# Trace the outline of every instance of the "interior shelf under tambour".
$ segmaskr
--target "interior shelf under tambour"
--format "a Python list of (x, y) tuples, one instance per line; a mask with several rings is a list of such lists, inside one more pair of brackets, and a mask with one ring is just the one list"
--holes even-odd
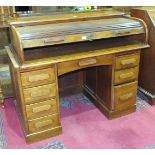
[(25, 56), (26, 60), (25, 64), (22, 65), (25, 66), (29, 64), (36, 64), (40, 62), (41, 60), (42, 64), (44, 62), (55, 63), (72, 60), (77, 59), (85, 58), (89, 57), (102, 55), (105, 54), (118, 53), (124, 51), (134, 50), (135, 49), (148, 47), (148, 45), (140, 42), (129, 39), (123, 38), (125, 39), (120, 38), (114, 39), (93, 41), (94, 42), (86, 42), (69, 44), (65, 45), (43, 47), (44, 48), (38, 48), (26, 49), (25, 52)]

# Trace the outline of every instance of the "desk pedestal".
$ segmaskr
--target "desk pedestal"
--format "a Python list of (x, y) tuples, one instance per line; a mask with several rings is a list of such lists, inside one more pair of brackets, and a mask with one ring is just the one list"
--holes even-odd
[(59, 77), (62, 78), (67, 73), (72, 73), (72, 71), (80, 71), (80, 75), (82, 80), (81, 82), (84, 94), (88, 96), (99, 109), (110, 119), (122, 116), (135, 111), (136, 109), (137, 81), (139, 68), (140, 50), (131, 50), (128, 52), (124, 52), (105, 55), (102, 55), (68, 61), (57, 63), (41, 63), (35, 66), (31, 65), (25, 66), (25, 67), (17, 65), (10, 60), (10, 67), (13, 83), (15, 95), (17, 102), (17, 110), (20, 118), (23, 125), (25, 136), (28, 143), (40, 140), (53, 136), (60, 134), (62, 131), (60, 114), (59, 107), (59, 98), (60, 94), (58, 85)]

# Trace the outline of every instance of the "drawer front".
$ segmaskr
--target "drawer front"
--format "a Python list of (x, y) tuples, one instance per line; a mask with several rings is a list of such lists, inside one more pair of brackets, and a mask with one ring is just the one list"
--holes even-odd
[(94, 66), (105, 65), (112, 65), (113, 61), (113, 56), (111, 55), (108, 55), (104, 56), (100, 56), (88, 58), (78, 60), (68, 61), (61, 63), (58, 64), (58, 75), (62, 75), (62, 74), (76, 70), (83, 68)]
[(115, 111), (125, 109), (128, 107), (132, 106), (136, 104), (137, 88), (137, 82), (138, 81), (134, 82), (118, 86), (115, 86), (114, 89), (114, 110), (117, 110)]
[(49, 69), (45, 69), (33, 71), (21, 73), (21, 77), (22, 85), (23, 86), (39, 85), (43, 84), (53, 81), (55, 81), (55, 77), (56, 77), (54, 68), (47, 68)]
[(56, 115), (52, 115), (50, 116), (44, 117), (37, 119), (29, 121), (28, 122), (29, 132), (31, 133), (39, 131), (42, 131), (47, 129), (57, 127), (55, 126), (60, 126), (59, 115), (60, 114), (54, 114)]
[(138, 53), (134, 53), (136, 54), (130, 54), (116, 57), (115, 69), (122, 69), (134, 67), (139, 65), (140, 58), (140, 54)]
[(135, 67), (135, 68), (128, 69), (117, 71), (115, 71), (115, 76), (114, 83), (115, 85), (131, 81), (139, 79), (138, 78), (138, 71), (139, 67)]
[(31, 102), (46, 98), (50, 98), (56, 96), (56, 84), (54, 83), (52, 84), (50, 84), (36, 87), (25, 89), (23, 91), (24, 95), (24, 99), (26, 103), (29, 102)]
[(32, 119), (48, 115), (57, 113), (58, 111), (56, 99), (52, 99), (45, 101), (29, 105), (26, 105), (26, 111), (27, 117), (28, 119)]

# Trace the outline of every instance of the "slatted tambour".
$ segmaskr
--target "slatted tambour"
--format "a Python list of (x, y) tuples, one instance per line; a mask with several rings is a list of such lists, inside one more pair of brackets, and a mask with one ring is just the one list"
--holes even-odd
[(131, 19), (121, 18), (115, 19), (117, 18), (112, 18), (114, 19), (95, 20), (91, 21), (77, 22), (73, 22), (72, 24), (68, 23), (54, 24), (40, 25), (33, 27), (35, 26), (21, 27), (17, 28), (17, 29), (21, 35), (21, 37), (23, 40), (30, 39), (42, 38), (44, 36), (49, 37), (53, 37), (56, 35), (62, 35), (62, 36), (71, 34), (86, 33), (96, 32), (101, 31), (116, 30), (120, 29), (137, 28), (143, 28), (142, 24), (137, 21)]
[[(34, 25), (18, 27), (19, 26), (12, 25), (11, 29), (12, 43), (13, 47), (14, 45), (15, 50), (15, 52), (17, 48), (18, 57), (20, 57), (20, 61), (23, 62), (25, 61), (24, 53), (26, 48), (27, 49), (37, 47), (43, 47), (51, 45), (57, 45), (71, 43), (86, 41), (99, 40), (97, 39), (109, 38), (121, 36), (129, 36), (137, 34), (144, 34), (145, 32), (145, 28), (142, 22), (139, 21), (131, 18), (121, 17), (117, 17), (119, 18), (104, 19), (96, 20), (79, 21), (64, 23), (50, 24)], [(20, 49), (16, 44), (21, 44)]]

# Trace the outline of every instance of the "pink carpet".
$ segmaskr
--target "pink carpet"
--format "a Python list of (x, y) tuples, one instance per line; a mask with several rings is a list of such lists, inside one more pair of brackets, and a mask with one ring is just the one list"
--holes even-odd
[(155, 143), (155, 106), (145, 108), (136, 112), (123, 117), (112, 120), (108, 120), (96, 107), (92, 105), (76, 104), (70, 109), (61, 108), (61, 113), (63, 131), (63, 134), (43, 141), (31, 144), (26, 144), (22, 131), (13, 103), (13, 99), (7, 99), (6, 102), (6, 109), (0, 109), (0, 112), (2, 112), (5, 128), (8, 148), (30, 148), (38, 146), (42, 146), (46, 145), (49, 141), (59, 140), (63, 142), (66, 148), (70, 149), (71, 148), (120, 148), (143, 148), (147, 146)]

